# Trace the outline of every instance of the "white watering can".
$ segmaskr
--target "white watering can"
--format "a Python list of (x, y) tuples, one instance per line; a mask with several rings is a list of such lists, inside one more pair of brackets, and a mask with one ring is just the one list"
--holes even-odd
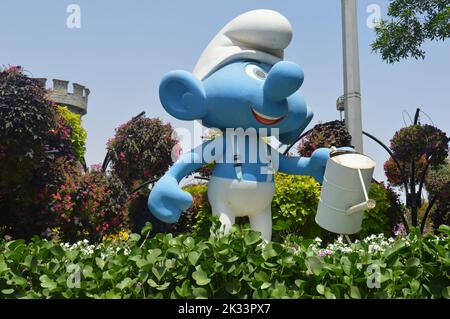
[(370, 189), (375, 163), (371, 158), (353, 151), (343, 151), (335, 150), (330, 153), (326, 166), (322, 187), (321, 195), (315, 220), (319, 226), (329, 231), (340, 234), (353, 234), (361, 231), (364, 210), (375, 208), (376, 202), (368, 197), (368, 190)]

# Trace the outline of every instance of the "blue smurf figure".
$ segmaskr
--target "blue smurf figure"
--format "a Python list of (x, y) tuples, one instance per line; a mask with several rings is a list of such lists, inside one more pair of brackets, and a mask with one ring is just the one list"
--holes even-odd
[(187, 121), (200, 120), (203, 126), (220, 130), (221, 135), (182, 155), (158, 182), (152, 188), (148, 201), (148, 206), (153, 215), (162, 221), (169, 223), (178, 222), (181, 212), (192, 205), (192, 196), (180, 188), (179, 183), (186, 176), (208, 163), (216, 162), (208, 187), (208, 198), (214, 215), (218, 215), (225, 232), (229, 231), (237, 216), (248, 216), (252, 229), (260, 232), (265, 240), (271, 240), (272, 228), (271, 203), (274, 195), (274, 172), (278, 171), (289, 174), (313, 176), (318, 182), (322, 181), (330, 150), (323, 148), (316, 150), (310, 158), (285, 156), (269, 145), (265, 137), (274, 136), (284, 145), (295, 141), (312, 119), (313, 114), (299, 92), (305, 76), (297, 64), (283, 60), (285, 50), (292, 38), (292, 29), (290, 23), (283, 15), (271, 10), (254, 10), (243, 14), (232, 20), (216, 35), (202, 54), (193, 72), (171, 71), (161, 80), (159, 92), (161, 103), (167, 112), (178, 119)]

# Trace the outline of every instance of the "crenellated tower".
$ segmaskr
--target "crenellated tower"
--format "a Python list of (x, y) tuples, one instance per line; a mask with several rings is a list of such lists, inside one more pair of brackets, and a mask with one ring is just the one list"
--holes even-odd
[[(87, 114), (88, 97), (90, 93), (90, 90), (81, 84), (75, 83), (72, 84), (73, 89), (72, 92), (68, 92), (68, 87), (69, 81), (56, 79), (53, 79), (53, 88), (49, 89), (48, 93), (51, 99), (60, 105), (67, 106), (71, 112), (78, 114), (83, 115)], [(35, 78), (42, 87), (46, 89), (47, 78)]]

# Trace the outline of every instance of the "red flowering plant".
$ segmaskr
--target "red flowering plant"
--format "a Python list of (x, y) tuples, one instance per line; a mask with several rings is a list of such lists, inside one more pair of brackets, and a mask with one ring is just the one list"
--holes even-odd
[(153, 119), (142, 116), (137, 118), (133, 119), (117, 128), (114, 138), (108, 141), (107, 149), (111, 157), (111, 162), (113, 170), (126, 186), (130, 191), (142, 182), (162, 176), (172, 163), (172, 154), (177, 145), (178, 141), (170, 124), (163, 124), (161, 120), (157, 118)]
[(99, 241), (107, 235), (116, 234), (121, 230), (128, 227), (128, 206), (130, 197), (125, 187), (118, 177), (113, 173), (107, 173), (103, 172), (97, 167), (93, 167), (87, 172), (83, 174), (78, 171), (66, 171), (64, 181), (54, 192), (50, 195), (52, 199), (49, 204), (47, 209), (47, 213), (51, 214), (56, 222), (54, 226), (59, 227), (62, 239), (71, 242), (86, 238), (93, 242)]
[(300, 141), (298, 148), (298, 153), (303, 156), (310, 157), (311, 155), (316, 149), (324, 147), (326, 148), (334, 146), (338, 148), (351, 145), (351, 136), (348, 132), (343, 121), (336, 120), (333, 121), (315, 125), (311, 131), (304, 137)]

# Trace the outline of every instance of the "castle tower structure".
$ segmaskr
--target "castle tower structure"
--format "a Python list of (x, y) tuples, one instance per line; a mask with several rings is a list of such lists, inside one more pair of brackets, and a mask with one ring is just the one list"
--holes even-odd
[[(72, 84), (73, 89), (72, 92), (68, 92), (68, 87), (69, 81), (56, 79), (53, 79), (53, 88), (48, 91), (49, 96), (52, 100), (58, 104), (63, 106), (67, 106), (71, 112), (82, 115), (82, 116), (87, 113), (88, 97), (90, 93), (90, 90), (81, 84), (75, 83)], [(46, 89), (47, 78), (35, 78), (36, 81), (38, 81), (39, 85)]]

